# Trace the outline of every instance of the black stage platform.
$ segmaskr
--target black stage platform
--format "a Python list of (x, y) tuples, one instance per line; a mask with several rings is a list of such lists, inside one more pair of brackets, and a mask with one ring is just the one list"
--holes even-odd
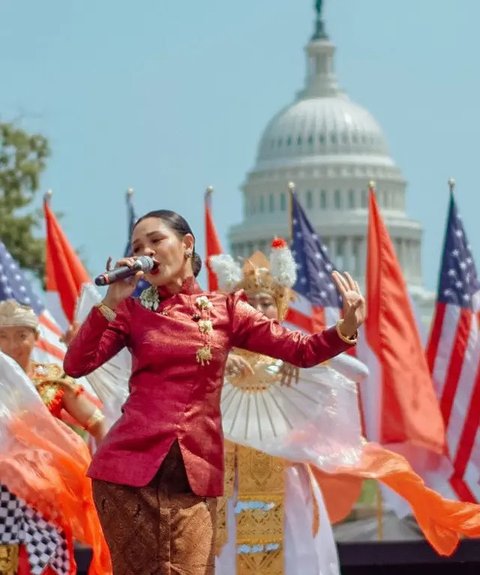
[[(425, 541), (337, 543), (342, 567), (342, 575), (398, 575), (402, 574), (415, 575), (480, 575), (480, 540), (463, 540), (454, 555), (448, 558), (439, 557)], [(86, 575), (90, 557), (90, 551), (86, 549), (77, 549), (76, 554), (79, 575)]]

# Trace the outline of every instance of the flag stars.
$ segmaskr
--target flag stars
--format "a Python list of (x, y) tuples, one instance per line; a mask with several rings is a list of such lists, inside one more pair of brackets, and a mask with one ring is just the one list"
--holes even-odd
[(448, 270), (448, 275), (451, 277), (455, 277), (456, 275), (456, 270), (452, 269)]

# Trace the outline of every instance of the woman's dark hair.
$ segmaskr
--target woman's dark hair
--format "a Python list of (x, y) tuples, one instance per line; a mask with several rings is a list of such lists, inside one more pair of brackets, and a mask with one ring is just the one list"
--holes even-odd
[[(188, 222), (179, 214), (170, 210), (155, 210), (147, 213), (137, 220), (134, 227), (142, 221), (148, 218), (157, 218), (161, 220), (181, 239), (187, 234), (191, 234), (194, 238), (195, 243), (195, 237)], [(200, 256), (196, 252), (194, 246), (192, 257), (192, 267), (195, 278), (201, 270), (202, 266), (202, 261)]]

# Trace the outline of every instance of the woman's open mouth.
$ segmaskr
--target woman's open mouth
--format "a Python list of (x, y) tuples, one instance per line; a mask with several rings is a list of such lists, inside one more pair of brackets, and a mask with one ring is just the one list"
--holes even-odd
[(148, 273), (151, 275), (157, 275), (160, 271), (160, 265), (158, 261), (154, 258), (152, 258), (154, 262), (154, 266), (152, 270)]

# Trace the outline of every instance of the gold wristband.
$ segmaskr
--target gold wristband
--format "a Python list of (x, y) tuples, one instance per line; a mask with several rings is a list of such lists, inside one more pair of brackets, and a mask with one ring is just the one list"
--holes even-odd
[(337, 321), (336, 326), (336, 331), (341, 340), (349, 344), (353, 345), (357, 343), (358, 336), (358, 332), (356, 332), (354, 336), (350, 337), (345, 336), (341, 331), (340, 327), (341, 327), (344, 321), (345, 320), (341, 319)]
[(100, 409), (96, 408), (95, 409), (84, 425), (84, 428), (88, 431), (89, 431), (98, 423), (104, 420), (105, 418), (104, 414), (102, 413)]
[(106, 319), (110, 322), (116, 319), (116, 312), (102, 302), (95, 306), (105, 318)]

